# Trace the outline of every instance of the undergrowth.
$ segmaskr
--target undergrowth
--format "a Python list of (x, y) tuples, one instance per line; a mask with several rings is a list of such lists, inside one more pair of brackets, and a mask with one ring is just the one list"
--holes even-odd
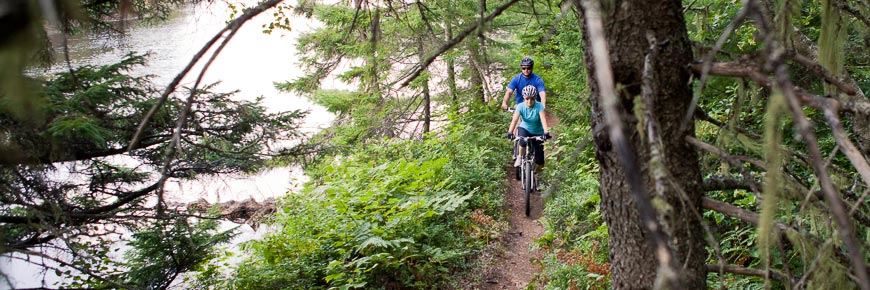
[(553, 158), (548, 157), (547, 185), (543, 193), (548, 196), (542, 221), (545, 228), (545, 234), (536, 241), (536, 246), (543, 250), (541, 263), (542, 270), (537, 278), (544, 285), (542, 289), (609, 289), (610, 271), (607, 227), (603, 222), (598, 204), (600, 200), (597, 177), (597, 163), (591, 162), (592, 148), (588, 141), (588, 128), (568, 125), (562, 128), (571, 128), (559, 132), (557, 141), (552, 144)]
[(499, 236), (503, 227), (504, 179), (502, 168), (509, 143), (499, 139), (495, 126), (503, 121), (498, 113), (488, 109), (473, 109), (458, 116), (439, 134), (428, 136), (425, 141), (388, 139), (369, 142), (352, 152), (327, 158), (305, 170), (311, 179), (300, 193), (285, 197), (272, 223), (276, 230), (262, 239), (248, 243), (245, 247), (251, 255), (236, 271), (235, 278), (225, 286), (238, 289), (437, 289), (450, 284), (453, 275), (467, 269), (468, 263), (490, 240)]

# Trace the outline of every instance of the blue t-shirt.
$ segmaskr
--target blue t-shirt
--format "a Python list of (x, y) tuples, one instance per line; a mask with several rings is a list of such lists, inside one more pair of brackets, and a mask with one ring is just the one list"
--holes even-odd
[(522, 73), (518, 73), (509, 83), (507, 88), (514, 91), (516, 102), (515, 104), (520, 104), (524, 102), (521, 92), (523, 88), (529, 85), (535, 86), (538, 92), (536, 96), (536, 101), (541, 102), (540, 93), (546, 91), (546, 89), (543, 80), (539, 76), (532, 72), (527, 79)]
[(517, 114), (518, 112), (522, 121), (519, 126), (526, 129), (530, 134), (541, 135), (545, 133), (540, 116), (540, 112), (544, 111), (544, 107), (540, 102), (536, 102), (531, 108), (524, 104), (517, 104), (515, 107)]

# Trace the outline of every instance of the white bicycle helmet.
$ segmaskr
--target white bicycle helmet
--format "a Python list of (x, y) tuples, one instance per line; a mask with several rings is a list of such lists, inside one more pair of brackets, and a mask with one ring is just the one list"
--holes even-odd
[(532, 97), (536, 97), (537, 95), (537, 88), (531, 85), (526, 85), (522, 90), (522, 96), (525, 98)]

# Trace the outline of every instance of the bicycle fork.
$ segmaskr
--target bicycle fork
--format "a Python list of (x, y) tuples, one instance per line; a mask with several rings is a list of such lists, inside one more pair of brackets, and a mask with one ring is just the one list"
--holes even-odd
[(525, 168), (529, 168), (529, 176), (527, 177), (523, 174), (521, 182), (521, 186), (524, 190), (526, 185), (525, 179), (528, 178), (530, 179), (528, 184), (532, 187), (532, 190), (537, 190), (536, 181), (536, 165), (531, 159), (527, 159), (525, 157), (520, 168), (521, 172), (525, 172)]

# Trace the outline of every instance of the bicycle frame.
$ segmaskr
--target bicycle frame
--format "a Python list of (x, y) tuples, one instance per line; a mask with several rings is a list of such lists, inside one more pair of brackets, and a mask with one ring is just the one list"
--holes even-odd
[[(547, 139), (543, 136), (515, 136), (513, 140), (514, 144), (513, 153), (512, 157), (515, 159), (519, 151), (519, 143), (522, 141), (527, 144), (525, 154), (521, 158), (521, 166), (516, 168), (516, 179), (521, 181), (521, 185), (525, 193), (525, 212), (526, 216), (530, 216), (530, 199), (531, 192), (536, 190), (537, 184), (535, 157), (536, 145), (534, 142), (528, 142), (534, 140), (543, 142)], [(508, 109), (507, 112), (513, 113), (516, 110)], [(542, 142), (539, 146), (543, 146)]]
[[(528, 137), (518, 136), (514, 138), (514, 148), (513, 157), (515, 158), (518, 153), (519, 149), (519, 142), (521, 139), (527, 143), (525, 155), (520, 158), (522, 158), (521, 162), (522, 166), (530, 166), (533, 173), (536, 166), (534, 162), (535, 156), (535, 152), (534, 143), (528, 141), (535, 140), (543, 142), (546, 140), (543, 136), (530, 136)], [(543, 146), (543, 144), (540, 145)]]
[(535, 190), (534, 187), (536, 187), (537, 181), (535, 170), (536, 170), (536, 165), (534, 161), (535, 157), (535, 145), (531, 140), (545, 141), (547, 139), (542, 136), (527, 137), (517, 136), (514, 140), (514, 157), (516, 156), (519, 146), (519, 141), (522, 140), (526, 142), (527, 146), (525, 154), (521, 158), (521, 166), (517, 170), (518, 175), (520, 175), (521, 185), (525, 193), (525, 212), (526, 216), (530, 216), (530, 198), (531, 192)]

